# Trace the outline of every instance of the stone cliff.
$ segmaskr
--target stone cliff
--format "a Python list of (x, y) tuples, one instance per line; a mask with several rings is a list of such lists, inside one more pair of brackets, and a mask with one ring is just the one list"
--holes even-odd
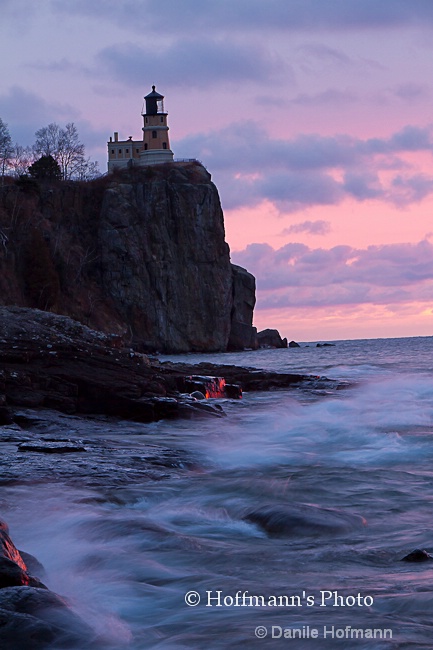
[(256, 292), (254, 278), (243, 269), (231, 265), (228, 246), (225, 241), (223, 216), (217, 190), (208, 172), (198, 163), (176, 163), (113, 174), (89, 183), (42, 184), (25, 179), (6, 185), (0, 193), (0, 304), (33, 307), (70, 316), (93, 328), (120, 335), (124, 343), (145, 351), (222, 351), (231, 348), (255, 347), (255, 331), (251, 324)]

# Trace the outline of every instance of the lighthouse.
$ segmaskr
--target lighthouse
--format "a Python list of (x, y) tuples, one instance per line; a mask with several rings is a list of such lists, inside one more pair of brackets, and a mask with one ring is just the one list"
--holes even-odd
[(167, 113), (164, 109), (164, 96), (157, 92), (155, 86), (152, 86), (152, 92), (145, 96), (144, 112), (142, 112), (143, 122), (143, 135), (142, 140), (133, 140), (131, 135), (127, 140), (120, 140), (118, 132), (114, 132), (114, 138), (110, 137), (108, 144), (108, 172), (118, 169), (164, 163), (173, 161), (173, 153), (170, 148), (167, 119)]
[(145, 96), (145, 113), (142, 114), (144, 123), (143, 128), (143, 149), (140, 154), (140, 163), (145, 165), (173, 161), (173, 152), (170, 150), (167, 120), (167, 113), (164, 109), (164, 96), (156, 92), (155, 86), (152, 86), (152, 92)]

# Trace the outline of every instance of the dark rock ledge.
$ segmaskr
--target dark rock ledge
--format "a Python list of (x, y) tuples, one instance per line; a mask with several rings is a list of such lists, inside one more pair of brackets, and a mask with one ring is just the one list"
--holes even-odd
[(203, 364), (188, 366), (184, 364), (160, 363), (130, 349), (124, 348), (117, 337), (94, 331), (67, 317), (36, 310), (14, 307), (0, 307), (0, 425), (14, 422), (14, 409), (19, 407), (52, 409), (69, 414), (101, 414), (143, 422), (150, 422), (165, 418), (191, 417), (198, 415), (220, 417), (224, 415), (221, 406), (212, 400), (198, 399), (190, 394), (208, 397), (239, 398), (244, 390), (250, 391), (283, 388), (307, 382), (312, 386), (321, 379), (303, 375), (281, 374), (234, 366)]
[(43, 571), (42, 567), (36, 558), (17, 549), (10, 537), (7, 524), (0, 520), (0, 647), (4, 650), (42, 650), (46, 648), (72, 648), (89, 649), (98, 647), (96, 636), (92, 629), (72, 611), (65, 600), (50, 590), (37, 578), (29, 573), (34, 570)]

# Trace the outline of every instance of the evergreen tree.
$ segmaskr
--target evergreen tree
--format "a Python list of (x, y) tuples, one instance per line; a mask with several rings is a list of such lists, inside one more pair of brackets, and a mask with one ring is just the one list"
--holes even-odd
[(35, 179), (42, 180), (62, 180), (62, 175), (61, 170), (59, 165), (52, 155), (45, 155), (33, 163), (28, 169), (30, 176)]

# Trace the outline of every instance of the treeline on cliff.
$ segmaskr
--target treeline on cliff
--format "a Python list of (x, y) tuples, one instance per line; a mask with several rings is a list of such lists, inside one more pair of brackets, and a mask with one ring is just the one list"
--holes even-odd
[(44, 178), (68, 180), (90, 180), (100, 175), (98, 163), (85, 156), (85, 145), (81, 142), (76, 125), (71, 122), (62, 127), (56, 123), (51, 123), (37, 130), (35, 134), (35, 140), (33, 144), (24, 146), (18, 143), (13, 143), (7, 124), (0, 118), (0, 168), (1, 184), (4, 185), (5, 175), (10, 175), (17, 178), (29, 175), (33, 178)]

